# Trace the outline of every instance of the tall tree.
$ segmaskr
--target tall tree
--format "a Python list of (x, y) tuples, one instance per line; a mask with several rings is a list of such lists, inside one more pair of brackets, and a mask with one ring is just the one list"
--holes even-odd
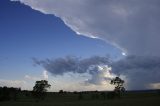
[(36, 81), (35, 86), (33, 88), (33, 93), (34, 97), (36, 97), (38, 99), (44, 99), (46, 94), (47, 88), (50, 88), (51, 85), (47, 83), (49, 82), (45, 80), (40, 80), (42, 81)]
[(115, 85), (115, 89), (114, 90), (116, 94), (120, 97), (123, 91), (124, 93), (125, 89), (123, 85), (124, 84), (124, 80), (123, 80), (118, 77), (117, 77), (113, 79), (112, 79), (110, 83), (114, 85)]

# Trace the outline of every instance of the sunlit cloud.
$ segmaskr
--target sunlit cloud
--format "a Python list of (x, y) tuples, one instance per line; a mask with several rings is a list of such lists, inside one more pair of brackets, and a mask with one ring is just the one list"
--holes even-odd
[(157, 45), (160, 45), (160, 38), (159, 34), (160, 32), (159, 28), (160, 24), (160, 1), (158, 0), (119, 0), (117, 3), (113, 0), (105, 0), (101, 1), (97, 0), (45, 0), (10, 0), (13, 1), (19, 1), (24, 4), (30, 6), (32, 9), (37, 10), (45, 14), (50, 14), (54, 15), (58, 17), (69, 27), (78, 34), (92, 38), (96, 38), (101, 39), (111, 44), (125, 52), (129, 55), (149, 55), (160, 56), (160, 50)]
[(43, 78), (46, 80), (48, 80), (48, 74), (46, 70), (44, 70), (43, 73)]

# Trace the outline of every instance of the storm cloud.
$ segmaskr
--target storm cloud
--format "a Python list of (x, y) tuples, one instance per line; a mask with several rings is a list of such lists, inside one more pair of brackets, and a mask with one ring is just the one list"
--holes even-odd
[(34, 63), (43, 67), (44, 68), (53, 75), (55, 76), (60, 75), (62, 76), (63, 75), (70, 72), (75, 73), (76, 73), (80, 74), (87, 73), (91, 76), (83, 83), (86, 84), (91, 84), (100, 85), (104, 83), (114, 77), (116, 76), (112, 73), (111, 72), (111, 68), (107, 65), (111, 65), (111, 61), (109, 57), (107, 56), (102, 57), (98, 56), (93, 56), (89, 58), (86, 58), (84, 59), (73, 56), (65, 56), (67, 57), (54, 59), (39, 60), (35, 58), (33, 58)]
[(113, 73), (112, 73), (111, 69), (113, 69), (107, 65), (95, 65), (90, 67), (89, 67), (88, 71), (91, 76), (91, 78), (86, 80), (85, 83), (86, 84), (90, 84), (101, 85), (105, 84), (110, 83), (111, 79), (112, 79), (117, 76)]
[(44, 68), (53, 75), (63, 75), (70, 72), (80, 74), (87, 73), (91, 76), (83, 83), (87, 84), (91, 84), (100, 85), (110, 81), (113, 77), (119, 76), (126, 81), (126, 88), (129, 89), (147, 89), (151, 88), (150, 84), (155, 84), (160, 82), (160, 70), (159, 72), (160, 66), (160, 57), (154, 56), (136, 56), (132, 55), (134, 56), (127, 56), (123, 59), (121, 59), (118, 61), (114, 61), (107, 57), (94, 56), (89, 58), (82, 59), (77, 57), (72, 56), (68, 56), (63, 58), (52, 59), (40, 60), (34, 58), (34, 63), (43, 67)]
[[(159, 78), (160, 74), (159, 70), (160, 68), (160, 47), (159, 49), (160, 41), (160, 0), (10, 0), (13, 1), (19, 1), (24, 4), (30, 6), (32, 9), (37, 10), (45, 14), (50, 14), (54, 15), (58, 17), (69, 27), (79, 35), (87, 36), (88, 37), (101, 39), (113, 45), (118, 48), (123, 52), (125, 52), (128, 56), (121, 60), (114, 62), (111, 65), (106, 58), (100, 57), (94, 57), (86, 59), (79, 59), (76, 57), (70, 57), (54, 59), (40, 60), (34, 60), (36, 64), (43, 66), (46, 70), (50, 72), (54, 75), (62, 75), (67, 72), (80, 73), (84, 73), (88, 72), (89, 67), (96, 66), (93, 72), (99, 72), (98, 66), (105, 65), (112, 66), (112, 72), (117, 75), (121, 76), (125, 76), (127, 79), (129, 89), (138, 89), (147, 88), (150, 83), (156, 83), (160, 82)], [(92, 78), (96, 78), (93, 73), (89, 73), (93, 76), (87, 82), (97, 82)], [(97, 80), (99, 75), (103, 77), (102, 73), (97, 73)], [(100, 78), (99, 82), (102, 80)]]
[(102, 1), (96, 0), (10, 0), (13, 1), (19, 1), (24, 4), (29, 6), (33, 9), (37, 10), (45, 14), (52, 14), (58, 17), (69, 27), (78, 34), (92, 38), (96, 38), (101, 39), (111, 44), (125, 52), (129, 55), (145, 55), (160, 56), (160, 50), (158, 46), (160, 44), (160, 35), (159, 37), (160, 29), (160, 0), (100, 0)]
[(112, 72), (115, 73), (120, 76), (125, 76), (128, 81), (128, 89), (143, 89), (150, 88), (149, 84), (159, 83), (160, 81), (160, 57), (152, 56), (127, 56), (126, 58), (113, 63), (112, 66)]
[(88, 58), (83, 59), (73, 56), (65, 56), (67, 57), (54, 59), (39, 60), (35, 58), (33, 58), (34, 63), (42, 66), (48, 71), (52, 73), (54, 75), (62, 75), (67, 72), (79, 73), (83, 73), (87, 72), (90, 68), (91, 67), (97, 65), (102, 65), (109, 64), (107, 65), (111, 64), (111, 63), (110, 59), (106, 56), (106, 57), (95, 56)]

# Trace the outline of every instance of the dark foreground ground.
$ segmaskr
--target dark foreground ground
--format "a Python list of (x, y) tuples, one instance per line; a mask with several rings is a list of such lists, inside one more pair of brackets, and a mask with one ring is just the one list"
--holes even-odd
[(56, 93), (48, 93), (44, 101), (40, 100), (38, 103), (34, 98), (33, 99), (30, 93), (26, 92), (20, 92), (22, 93), (18, 95), (16, 101), (14, 100), (0, 102), (0, 106), (160, 106), (160, 92), (154, 91), (140, 91), (138, 92), (127, 92), (120, 98), (110, 98), (110, 100), (107, 96), (106, 97), (107, 93), (105, 93), (106, 95), (105, 96), (100, 93), (102, 92), (98, 92), (82, 93), (82, 95), (80, 95), (77, 93), (60, 93), (62, 94)]

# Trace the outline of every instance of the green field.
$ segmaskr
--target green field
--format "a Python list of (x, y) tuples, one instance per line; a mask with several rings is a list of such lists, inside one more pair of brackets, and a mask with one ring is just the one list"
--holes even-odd
[(13, 100), (0, 102), (0, 106), (160, 106), (160, 94), (156, 92), (126, 92), (121, 98), (117, 98), (113, 99), (103, 98), (101, 94), (100, 96), (100, 93), (84, 93), (83, 92), (81, 100), (79, 97), (79, 94), (71, 93), (65, 93), (61, 94), (57, 93), (47, 93), (45, 100), (40, 100), (38, 103), (31, 95), (23, 93), (22, 93), (17, 96), (17, 100), (15, 101)]

